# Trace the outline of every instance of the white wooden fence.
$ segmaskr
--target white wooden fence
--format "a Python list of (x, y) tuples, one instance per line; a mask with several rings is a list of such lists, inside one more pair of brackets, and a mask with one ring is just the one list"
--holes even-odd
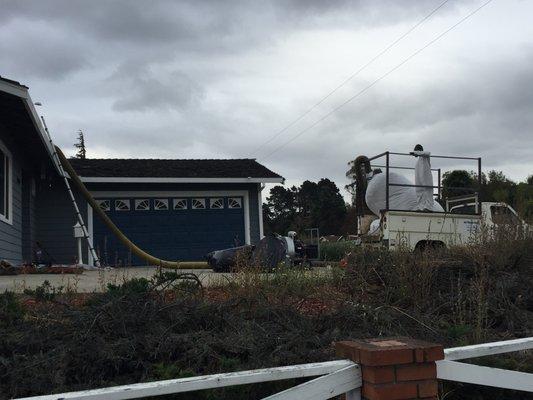
[[(301, 399), (324, 400), (345, 393), (347, 400), (357, 400), (361, 398), (360, 390), (362, 383), (360, 367), (352, 361), (346, 360), (333, 361), (236, 372), (136, 384), (25, 398), (21, 400), (113, 400), (132, 399), (241, 385), (298, 378), (316, 378), (265, 398), (271, 400), (297, 400)], [(533, 337), (520, 339), (445, 349), (445, 360), (437, 361), (437, 378), (447, 380), (529, 392), (533, 392), (533, 374), (468, 364), (456, 361), (490, 355), (533, 349)]]
[(306, 364), (246, 371), (151, 382), (66, 393), (24, 398), (26, 400), (74, 400), (114, 400), (131, 399), (217, 388), (297, 378), (318, 377), (309, 381), (268, 397), (269, 400), (291, 400), (301, 399), (324, 400), (345, 393), (348, 400), (360, 399), (361, 373), (358, 365), (348, 360)]
[(437, 377), (441, 379), (508, 389), (512, 389), (529, 392), (533, 392), (533, 374), (496, 368), (487, 367), (459, 362), (455, 360), (460, 360), (504, 353), (533, 349), (533, 337), (527, 338), (460, 347), (445, 349), (445, 359), (441, 361), (437, 361)]

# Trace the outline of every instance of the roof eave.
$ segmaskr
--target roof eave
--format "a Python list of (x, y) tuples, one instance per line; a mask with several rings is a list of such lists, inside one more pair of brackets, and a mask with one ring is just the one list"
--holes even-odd
[(80, 176), (81, 181), (87, 183), (284, 183), (284, 177), (254, 177), (238, 178), (232, 177), (212, 178), (191, 177), (187, 178), (173, 177), (94, 177)]
[(26, 109), (38, 134), (50, 157), (56, 171), (61, 175), (61, 172), (57, 164), (54, 160), (54, 150), (51, 142), (50, 141), (39, 116), (35, 108), (27, 87), (19, 85), (2, 80), (0, 80), (0, 91), (16, 96), (22, 99)]

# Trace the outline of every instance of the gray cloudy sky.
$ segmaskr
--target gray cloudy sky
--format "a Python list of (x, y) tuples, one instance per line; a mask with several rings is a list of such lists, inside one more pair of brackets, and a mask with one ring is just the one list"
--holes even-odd
[[(45, 116), (57, 143), (72, 154), (77, 129), (85, 131), (89, 157), (182, 158), (255, 158), (288, 179), (288, 184), (328, 177), (344, 187), (347, 162), (361, 154), (373, 155), (385, 150), (408, 151), (418, 142), (435, 153), (484, 157), (484, 169), (498, 168), (514, 179), (521, 180), (533, 173), (533, 0), (496, 0), (350, 103), (266, 159), (265, 156), (349, 98), (486, 1), (451, 0), (392, 49), (271, 143), (255, 150), (443, 2), (443, 0), (263, 1), (104, 1), (0, 0), (0, 75), (28, 84), (33, 100), (44, 103), (40, 110)], [(402, 160), (404, 166), (414, 161)]]

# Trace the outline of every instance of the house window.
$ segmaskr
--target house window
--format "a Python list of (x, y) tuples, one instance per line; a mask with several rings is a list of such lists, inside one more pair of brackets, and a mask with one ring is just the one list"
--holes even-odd
[(192, 200), (192, 209), (205, 209), (206, 207), (205, 203), (205, 199), (195, 198), (193, 199)]
[(110, 201), (108, 200), (96, 200), (96, 202), (101, 210), (105, 212), (108, 211), (110, 211)]
[(210, 201), (210, 208), (213, 209), (223, 209), (224, 207), (224, 203), (223, 198), (211, 198)]
[(169, 208), (168, 203), (168, 199), (155, 199), (154, 202), (154, 209), (157, 210), (168, 210)]
[(12, 204), (12, 161), (11, 154), (4, 145), (0, 141), (0, 220), (11, 224), (12, 222), (11, 208)]
[(149, 210), (150, 208), (150, 203), (148, 199), (137, 199), (139, 200), (135, 200), (135, 210)]
[(115, 200), (115, 210), (118, 211), (129, 211), (130, 209), (130, 200), (124, 199), (118, 199), (120, 200)]
[(228, 208), (233, 209), (238, 209), (242, 208), (242, 202), (241, 198), (230, 197), (232, 198), (228, 198)]
[(186, 210), (188, 207), (187, 203), (187, 199), (173, 199), (173, 206), (174, 210)]

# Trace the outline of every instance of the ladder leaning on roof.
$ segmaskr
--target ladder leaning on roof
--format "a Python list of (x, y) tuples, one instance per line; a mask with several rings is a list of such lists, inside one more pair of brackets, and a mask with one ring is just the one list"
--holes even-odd
[(78, 222), (81, 226), (82, 231), (90, 252), (92, 256), (95, 266), (100, 267), (100, 262), (98, 257), (95, 251), (93, 246), (92, 241), (87, 230), (83, 217), (80, 212), (75, 197), (73, 193), (66, 174), (60, 161), (57, 152), (55, 145), (54, 145), (50, 134), (44, 118), (45, 117), (41, 116), (42, 122), (53, 152), (53, 160), (57, 167), (63, 179), (68, 192), (76, 214)]

